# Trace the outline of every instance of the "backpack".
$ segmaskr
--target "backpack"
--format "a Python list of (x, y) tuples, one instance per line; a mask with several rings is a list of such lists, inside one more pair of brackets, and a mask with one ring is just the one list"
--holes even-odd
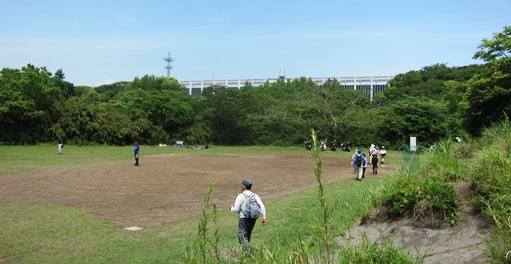
[(259, 217), (260, 213), (260, 207), (254, 194), (246, 195), (248, 194), (243, 193), (247, 201), (246, 202), (246, 206), (243, 210), (243, 213), (246, 218), (249, 218), (256, 219)]
[(363, 162), (362, 157), (362, 155), (358, 155), (355, 157), (357, 157), (356, 161), (356, 165), (357, 167), (361, 167), (362, 165), (362, 160)]

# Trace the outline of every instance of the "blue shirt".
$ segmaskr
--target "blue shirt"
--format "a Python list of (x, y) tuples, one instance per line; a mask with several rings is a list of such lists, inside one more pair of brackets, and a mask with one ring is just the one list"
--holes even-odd
[(140, 147), (138, 144), (136, 147), (135, 145), (134, 152), (136, 155), (139, 151), (140, 149)]
[(352, 161), (354, 165), (355, 164), (356, 166), (357, 159), (360, 158), (362, 159), (362, 164), (360, 165), (365, 166), (363, 165), (368, 163), (367, 162), (366, 156), (365, 158), (362, 154), (358, 154), (354, 156)]

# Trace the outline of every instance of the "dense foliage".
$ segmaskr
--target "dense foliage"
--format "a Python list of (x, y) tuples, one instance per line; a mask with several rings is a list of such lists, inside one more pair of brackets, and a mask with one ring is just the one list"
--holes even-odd
[(491, 263), (511, 263), (511, 197), (509, 194), (509, 186), (511, 186), (511, 124), (509, 118), (483, 131), (479, 144), (475, 149), (471, 168), (468, 173), (469, 178), (473, 181), (473, 190), (475, 194), (475, 200), (482, 209), (483, 213), (491, 219), (494, 225), (490, 233), (491, 239), (485, 241), (486, 247), (485, 253), (492, 259)]
[(171, 143), (177, 140), (185, 140), (187, 144), (257, 145), (281, 145), (302, 144), (311, 129), (318, 131), (318, 137), (332, 140), (353, 142), (356, 147), (375, 143), (397, 148), (406, 142), (410, 136), (416, 136), (421, 144), (430, 144), (442, 138), (458, 136), (466, 134), (478, 135), (483, 127), (502, 119), (511, 112), (511, 64), (510, 57), (511, 27), (504, 27), (504, 32), (496, 34), (492, 40), (484, 39), (473, 57), (486, 61), (485, 65), (472, 65), (461, 67), (448, 67), (444, 64), (427, 66), (418, 71), (412, 71), (395, 76), (386, 91), (377, 94), (375, 100), (370, 101), (363, 91), (346, 90), (336, 79), (319, 86), (307, 78), (283, 80), (254, 87), (248, 84), (237, 90), (219, 86), (207, 87), (200, 96), (191, 96), (176, 79), (146, 75), (129, 82), (122, 82), (94, 87), (75, 86), (66, 81), (62, 69), (52, 74), (44, 67), (40, 68), (29, 64), (21, 69), (4, 68), (0, 72), (0, 144), (32, 144), (40, 142), (53, 142), (60, 136), (67, 142), (78, 144), (101, 144), (124, 145), (138, 141), (144, 144)]

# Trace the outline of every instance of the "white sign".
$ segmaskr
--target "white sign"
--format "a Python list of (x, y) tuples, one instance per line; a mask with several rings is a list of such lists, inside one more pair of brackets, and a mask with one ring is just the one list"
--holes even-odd
[(416, 151), (417, 149), (417, 142), (416, 137), (410, 137), (410, 150), (412, 151)]

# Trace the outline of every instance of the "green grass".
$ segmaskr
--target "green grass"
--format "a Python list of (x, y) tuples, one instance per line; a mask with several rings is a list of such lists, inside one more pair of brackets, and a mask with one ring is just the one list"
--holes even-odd
[(483, 135), (478, 144), (480, 147), (476, 149), (471, 160), (472, 165), (468, 171), (468, 176), (472, 181), (472, 187), (474, 191), (473, 201), (482, 209), (483, 214), (487, 215), (492, 221), (493, 226), (490, 232), (491, 239), (485, 240), (485, 254), (490, 257), (492, 263), (511, 263), (511, 197), (509, 193), (509, 186), (511, 186), (511, 122), (507, 119), (484, 130)]
[[(13, 263), (180, 263), (185, 248), (196, 235), (198, 222), (197, 216), (154, 229), (136, 232), (129, 232), (121, 229), (121, 226), (112, 222), (93, 219), (87, 215), (92, 209), (56, 206), (16, 205), (2, 204), (0, 208), (0, 218), (1, 228), (0, 259)], [(316, 238), (320, 222), (321, 209), (314, 189), (309, 189), (267, 204), (268, 216), (268, 225), (263, 227), (258, 224), (255, 228), (252, 243), (265, 245), (269, 249), (279, 249), (285, 252), (294, 246), (297, 241), (305, 241), (309, 247), (314, 248), (321, 244)], [(328, 185), (326, 190), (331, 212), (330, 218), (332, 234), (338, 235), (345, 231), (365, 213), (369, 190), (374, 185), (380, 183), (374, 178), (362, 182), (348, 181)], [(237, 216), (222, 210), (218, 213), (220, 246), (224, 248), (237, 247)]]
[[(112, 146), (80, 146), (66, 145), (62, 155), (57, 154), (57, 150), (56, 146), (50, 145), (38, 145), (36, 146), (0, 146), (0, 176), (10, 174), (15, 174), (27, 172), (43, 167), (52, 166), (82, 164), (118, 160), (128, 160), (133, 159), (133, 146), (126, 146), (122, 147)], [(141, 146), (141, 156), (156, 154), (179, 154), (202, 155), (250, 155), (283, 154), (307, 154), (308, 152), (302, 147), (252, 146), (245, 147), (233, 146), (215, 146), (211, 149), (194, 150), (185, 148), (175, 148), (171, 146), (166, 147), (150, 146)], [(339, 151), (336, 152), (326, 151), (321, 155), (349, 157), (352, 154)]]
[[(45, 205), (24, 205), (0, 204), (0, 262), (17, 263), (182, 263), (186, 246), (196, 237), (199, 221), (199, 210), (196, 216), (154, 229), (131, 232), (122, 229), (122, 226), (114, 222), (94, 219), (88, 215), (95, 209)], [(315, 187), (267, 203), (268, 225), (263, 227), (258, 224), (255, 228), (252, 241), (257, 246), (263, 246), (277, 256), (285, 256), (292, 253), (300, 246), (314, 255), (321, 250), (323, 245), (320, 236), (322, 211)], [(132, 147), (86, 146), (66, 146), (62, 155), (57, 155), (55, 146), (0, 146), (0, 167), (12, 166), (16, 169), (8, 170), (1, 168), (0, 175), (30, 171), (42, 167), (57, 165), (61, 166), (113, 160), (132, 159)], [(380, 178), (370, 177), (362, 182), (351, 180), (325, 185), (325, 194), (328, 210), (329, 234), (333, 237), (341, 235), (366, 213), (372, 189), (380, 183)], [(302, 147), (215, 147), (209, 150), (196, 150), (142, 146), (142, 155), (173, 153), (199, 155), (308, 154)], [(237, 231), (237, 215), (221, 208), (218, 212), (218, 229), (219, 247), (226, 249), (239, 248), (236, 235)], [(352, 157), (350, 152), (321, 152), (321, 156)]]
[[(46, 205), (22, 205), (0, 204), (0, 262), (23, 263), (182, 263), (185, 250), (197, 236), (200, 211), (196, 216), (154, 229), (135, 232), (126, 231), (118, 224), (89, 217), (94, 208), (80, 208)], [(459, 162), (472, 165), (459, 176), (461, 164), (453, 167), (445, 156), (437, 160), (431, 159), (435, 176), (444, 176), (446, 181), (459, 180), (467, 177), (473, 180), (477, 190), (482, 194), (481, 201), (483, 211), (495, 220), (496, 227), (491, 233), (495, 242), (486, 241), (486, 253), (491, 259), (505, 263), (510, 260), (504, 256), (511, 253), (509, 240), (510, 228), (506, 225), (509, 220), (509, 172), (510, 142), (509, 121), (496, 130), (488, 130), (480, 142), (480, 146), (490, 146), (466, 157), (470, 157), (470, 163)], [(321, 262), (325, 242), (321, 239), (324, 216), (316, 187), (301, 191), (266, 204), (268, 212), (268, 224), (265, 228), (258, 224), (255, 229), (252, 242), (257, 248), (270, 252), (266, 256), (279, 261), (274, 263), (298, 263), (297, 258)], [(0, 175), (24, 172), (47, 166), (63, 166), (113, 160), (132, 159), (132, 147), (88, 146), (66, 146), (63, 155), (58, 155), (54, 146), (43, 145), (39, 146), (0, 146)], [(350, 180), (326, 185), (324, 190), (328, 214), (327, 222), (331, 238), (341, 235), (367, 212), (374, 188), (381, 185), (381, 178), (371, 177), (361, 182)], [(280, 154), (309, 154), (301, 147), (231, 147), (217, 146), (209, 150), (196, 150), (142, 146), (142, 155), (174, 153), (196, 155), (257, 155)], [(392, 262), (416, 262), (398, 248), (393, 248), (390, 242), (380, 247), (368, 241), (357, 247), (344, 249), (333, 243), (334, 251), (341, 261), (354, 258), (366, 262), (384, 258)], [(218, 245), (229, 252), (236, 252), (240, 247), (237, 241), (237, 216), (219, 208), (216, 224), (209, 222), (209, 232), (218, 228)], [(320, 156), (351, 157), (352, 153), (323, 151)], [(387, 158), (389, 167), (400, 166), (391, 153)], [(468, 152), (476, 147), (466, 146)], [(488, 138), (502, 140), (492, 141)]]

